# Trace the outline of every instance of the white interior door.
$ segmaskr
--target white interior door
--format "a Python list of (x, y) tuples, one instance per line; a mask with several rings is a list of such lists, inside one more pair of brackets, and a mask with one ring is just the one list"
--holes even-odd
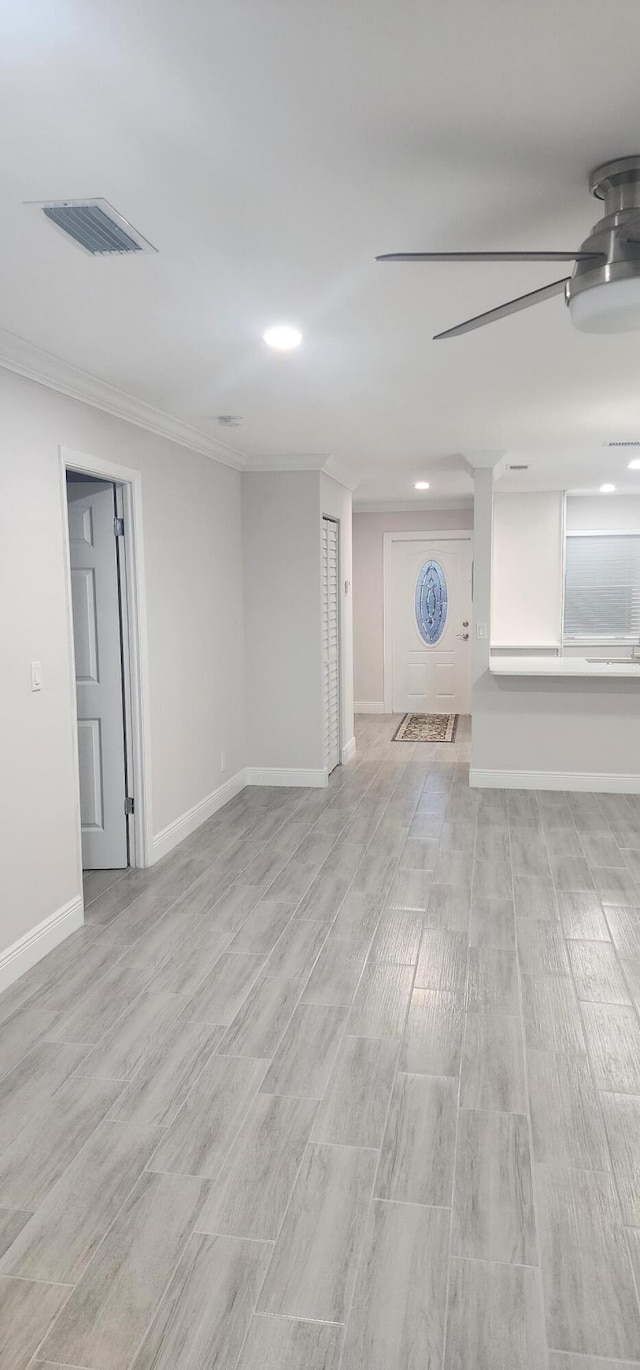
[(125, 753), (119, 596), (114, 512), (114, 488), (111, 483), (68, 480), (67, 490), (78, 727), (82, 848), (84, 869), (124, 868), (128, 865), (125, 771)]
[(322, 621), (323, 677), (324, 756), (326, 769), (330, 774), (340, 762), (340, 679), (338, 565), (338, 524), (333, 520), (323, 517), (322, 538)]
[(468, 713), (470, 709), (472, 556), (471, 539), (443, 539), (392, 541), (392, 632), (393, 712)]

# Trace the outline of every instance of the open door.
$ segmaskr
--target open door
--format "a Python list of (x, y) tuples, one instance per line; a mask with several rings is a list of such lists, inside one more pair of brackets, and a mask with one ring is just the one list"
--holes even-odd
[(122, 640), (114, 488), (113, 483), (68, 474), (67, 492), (78, 727), (82, 853), (84, 870), (122, 868), (128, 865), (128, 838), (126, 808), (126, 765), (122, 655)]

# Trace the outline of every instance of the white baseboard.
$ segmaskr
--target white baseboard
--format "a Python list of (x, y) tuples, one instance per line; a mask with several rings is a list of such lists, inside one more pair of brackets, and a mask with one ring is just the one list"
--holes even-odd
[(354, 736), (342, 747), (341, 758), (342, 764), (348, 763), (356, 753), (356, 740)]
[(469, 781), (471, 788), (496, 788), (633, 794), (640, 793), (640, 774), (612, 774), (600, 773), (533, 771), (529, 772), (486, 770), (471, 768)]
[(246, 771), (246, 784), (254, 786), (305, 787), (319, 788), (327, 786), (328, 782), (327, 769), (280, 768), (255, 768), (249, 767)]
[(46, 918), (0, 954), (0, 992), (8, 987), (73, 932), (84, 924), (83, 896), (79, 895)]
[(384, 714), (384, 701), (376, 701), (374, 702), (355, 702), (353, 707), (356, 714)]
[(154, 836), (151, 845), (151, 866), (165, 856), (247, 786), (323, 787), (328, 783), (326, 770), (312, 770), (293, 768), (249, 768), (239, 771), (226, 782)]
[(154, 836), (151, 843), (150, 864), (154, 864), (166, 855), (240, 792), (248, 784), (246, 771), (243, 769)]

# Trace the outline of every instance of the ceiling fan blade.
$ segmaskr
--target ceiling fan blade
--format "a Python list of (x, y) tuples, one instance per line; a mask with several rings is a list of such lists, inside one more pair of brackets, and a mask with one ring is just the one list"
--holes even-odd
[(436, 335), (433, 340), (439, 340), (460, 335), (527, 308), (563, 292), (566, 284), (572, 278), (566, 277), (539, 289), (516, 298), (504, 304), (470, 319), (461, 324)]
[(400, 253), (384, 254), (376, 257), (376, 261), (415, 262), (513, 262), (528, 261), (532, 262), (553, 261), (578, 261), (591, 260), (606, 261), (606, 254), (598, 252), (526, 251), (488, 251), (490, 252)]

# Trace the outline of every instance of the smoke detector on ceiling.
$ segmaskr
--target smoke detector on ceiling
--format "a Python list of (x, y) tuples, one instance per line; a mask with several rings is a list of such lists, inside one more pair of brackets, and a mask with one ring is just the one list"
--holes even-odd
[(91, 255), (124, 255), (143, 252), (157, 252), (156, 248), (147, 240), (103, 198), (90, 198), (43, 202), (35, 202), (48, 220), (83, 250)]
[(241, 416), (229, 414), (224, 414), (216, 416), (218, 424), (221, 426), (229, 428), (240, 426), (242, 422)]

